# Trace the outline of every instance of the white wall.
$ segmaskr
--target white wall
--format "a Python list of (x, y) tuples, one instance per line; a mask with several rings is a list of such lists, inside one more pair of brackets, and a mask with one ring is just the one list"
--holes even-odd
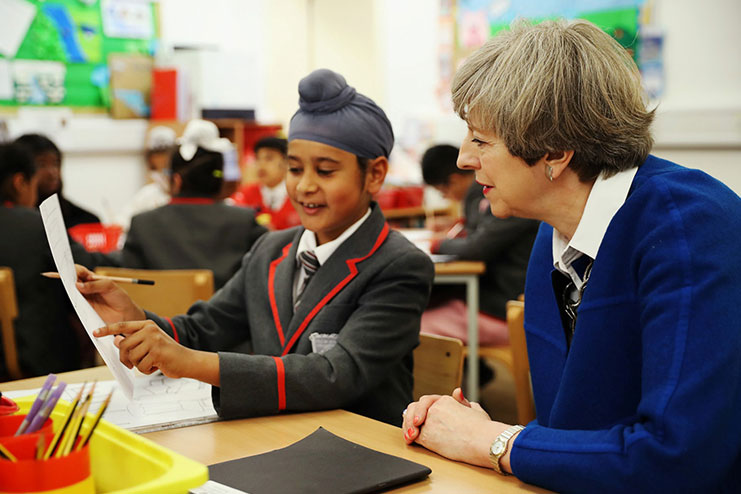
[(654, 130), (656, 142), (653, 153), (689, 167), (702, 169), (724, 182), (736, 192), (741, 194), (741, 57), (737, 30), (741, 17), (741, 3), (737, 0), (708, 0), (701, 2), (690, 0), (661, 0), (655, 2), (655, 24), (663, 28), (665, 41), (664, 58), (666, 79), (665, 92), (659, 103)]
[[(376, 100), (386, 110), (394, 126), (398, 144), (418, 141), (418, 136), (437, 142), (459, 143), (465, 128), (456, 116), (443, 110), (435, 93), (438, 79), (438, 0), (179, 0), (161, 0), (163, 46), (184, 45), (200, 47), (200, 57), (211, 70), (192, 81), (194, 86), (203, 90), (205, 103), (217, 106), (256, 105), (260, 121), (287, 125), (297, 106), (297, 82), (314, 68), (327, 67), (342, 73), (351, 85)], [(655, 0), (654, 20), (665, 32), (666, 91), (658, 106), (655, 153), (686, 165), (704, 169), (741, 193), (741, 59), (736, 27), (741, 19), (741, 3), (737, 0)], [(105, 202), (117, 209), (138, 189), (145, 177), (142, 153), (146, 121), (114, 121), (102, 116), (74, 116), (64, 132), (56, 136), (65, 154), (63, 176), (69, 197), (108, 219)], [(13, 118), (9, 129), (15, 134), (22, 126)], [(397, 161), (414, 168), (401, 157)]]

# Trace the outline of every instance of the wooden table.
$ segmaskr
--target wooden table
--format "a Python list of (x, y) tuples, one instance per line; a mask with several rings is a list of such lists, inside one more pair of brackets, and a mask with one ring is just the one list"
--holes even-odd
[[(514, 477), (499, 476), (492, 470), (448, 460), (419, 446), (408, 446), (404, 442), (399, 428), (342, 410), (332, 410), (319, 412), (292, 414), (219, 422), (149, 433), (142, 435), (154, 442), (207, 465), (260, 453), (287, 446), (305, 437), (321, 426), (334, 434), (367, 447), (423, 464), (432, 469), (432, 473), (426, 480), (394, 490), (399, 493), (451, 493), (455, 492), (480, 493), (549, 492), (539, 488), (522, 483)], [(67, 383), (111, 379), (111, 374), (105, 366), (73, 372), (63, 373), (58, 376)], [(46, 376), (0, 384), (0, 391), (5, 391), (36, 388), (41, 386)]]
[[(435, 263), (435, 284), (466, 284), (466, 293), (468, 349), (468, 355), (478, 356), (479, 275), (485, 272), (485, 263), (480, 261), (450, 261), (452, 262)], [(467, 369), (467, 381), (466, 394), (471, 401), (478, 401), (479, 379), (478, 358), (468, 358)]]

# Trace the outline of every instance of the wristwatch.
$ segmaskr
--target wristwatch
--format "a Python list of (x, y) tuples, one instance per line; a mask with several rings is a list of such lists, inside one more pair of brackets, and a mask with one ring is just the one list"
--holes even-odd
[(500, 461), (502, 456), (507, 452), (509, 440), (518, 432), (524, 429), (524, 427), (520, 425), (515, 425), (508, 428), (497, 436), (490, 447), (489, 454), (489, 458), (492, 464), (493, 469), (498, 473), (504, 475), (510, 475), (501, 469)]

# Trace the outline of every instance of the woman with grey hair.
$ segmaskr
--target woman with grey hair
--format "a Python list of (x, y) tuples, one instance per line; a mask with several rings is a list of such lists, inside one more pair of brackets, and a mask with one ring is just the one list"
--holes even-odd
[(556, 491), (583, 492), (741, 492), (741, 255), (741, 201), (735, 193), (709, 176), (650, 155), (652, 111), (646, 111), (637, 68), (625, 51), (603, 31), (586, 21), (551, 21), (536, 25), (520, 23), (493, 38), (464, 62), (453, 81), (453, 106), (470, 128), (457, 160), (460, 168), (474, 170), (495, 217), (519, 216), (543, 221), (530, 258), (525, 294), (525, 325), (537, 419), (528, 424), (512, 426), (491, 420), (478, 404), (467, 402), (459, 388), (450, 396), (425, 396), (405, 409), (403, 427), (406, 443), (416, 442), (451, 459), (483, 466)]

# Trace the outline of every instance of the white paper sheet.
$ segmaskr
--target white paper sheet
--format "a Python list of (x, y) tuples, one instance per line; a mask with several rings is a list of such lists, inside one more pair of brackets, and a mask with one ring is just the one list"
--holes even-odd
[(32, 4), (24, 0), (0, 0), (0, 51), (6, 58), (14, 58), (21, 43), (25, 37), (29, 27), (36, 14), (36, 7)]
[[(103, 416), (104, 419), (118, 426), (138, 433), (142, 433), (199, 424), (218, 420), (211, 398), (211, 386), (193, 379), (176, 379), (168, 378), (158, 372), (150, 376), (136, 377), (135, 382), (137, 400), (128, 401), (119, 390), (115, 392)], [(112, 389), (119, 389), (116, 381), (101, 381), (97, 382), (90, 408), (91, 413), (97, 412), (98, 408)], [(3, 396), (14, 398), (38, 395), (39, 389), (12, 391), (3, 391)], [(72, 403), (82, 384), (78, 383), (67, 386), (61, 398)], [(90, 390), (90, 382), (85, 389)]]
[(71, 250), (57, 195), (53, 194), (40, 205), (41, 213), (47, 237), (56, 266), (66, 292), (82, 324), (99, 353), (119, 384), (122, 392), (129, 400), (133, 399), (134, 387), (134, 374), (120, 362), (118, 349), (114, 346), (114, 336), (108, 336), (100, 338), (93, 337), (93, 331), (106, 325), (85, 298), (78, 290), (75, 283), (77, 279)]

